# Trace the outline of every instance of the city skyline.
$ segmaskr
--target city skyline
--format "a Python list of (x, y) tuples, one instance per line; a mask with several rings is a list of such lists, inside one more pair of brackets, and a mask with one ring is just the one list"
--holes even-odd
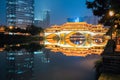
[(73, 0), (75, 1), (71, 0), (35, 0), (35, 19), (40, 19), (41, 17), (40, 15), (41, 11), (45, 10), (49, 10), (50, 11), (51, 25), (54, 24), (52, 25), (57, 24), (62, 24), (66, 22), (67, 20), (67, 18), (81, 17), (88, 16), (93, 16), (92, 13), (92, 11), (91, 10), (86, 8), (86, 0)]
[[(34, 13), (35, 17), (34, 15), (34, 19), (41, 20), (41, 15), (42, 11), (46, 10), (50, 11), (50, 21), (51, 25), (57, 24), (60, 25), (58, 24), (62, 24), (66, 22), (67, 22), (67, 18), (83, 17), (86, 16), (93, 16), (92, 13), (92, 11), (88, 9), (87, 9), (85, 4), (86, 0), (73, 0), (75, 1), (71, 0), (50, 0), (52, 1), (46, 0), (35, 0), (34, 7), (35, 5)], [(5, 14), (2, 12), (5, 11), (5, 6), (1, 6), (0, 10), (2, 11), (0, 15), (1, 15), (1, 20), (0, 18), (1, 23), (5, 24), (4, 23), (6, 22), (2, 20), (6, 19), (4, 18)], [(2, 1), (1, 5), (5, 4), (5, 0), (0, 0)]]
[(119, 80), (120, 78), (120, 20), (120, 0), (0, 0), (0, 80)]

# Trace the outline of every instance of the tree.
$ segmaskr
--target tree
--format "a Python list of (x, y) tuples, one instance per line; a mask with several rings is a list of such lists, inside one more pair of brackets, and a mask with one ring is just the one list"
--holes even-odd
[(96, 16), (100, 17), (100, 19), (99, 23), (101, 23), (105, 25), (111, 26), (113, 22), (113, 17), (110, 17), (108, 14), (109, 11), (112, 10), (117, 14), (119, 14), (120, 12), (120, 8), (119, 10), (120, 6), (120, 0), (95, 0), (93, 1), (86, 1), (87, 8), (92, 9), (93, 14)]
[(38, 33), (43, 32), (43, 29), (41, 27), (37, 27), (33, 25), (31, 25), (27, 27), (26, 30), (27, 32), (32, 34), (33, 35), (40, 34)]

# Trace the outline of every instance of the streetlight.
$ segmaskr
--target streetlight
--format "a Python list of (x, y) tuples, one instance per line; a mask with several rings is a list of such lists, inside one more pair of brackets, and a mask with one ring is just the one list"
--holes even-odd
[(9, 29), (12, 30), (13, 28), (13, 26), (9, 26)]
[(115, 12), (114, 14), (114, 11), (109, 11), (109, 15), (112, 16), (114, 16)]
[[(110, 29), (111, 29), (110, 32), (110, 36), (112, 40), (112, 35), (113, 31), (114, 19), (113, 22)], [(113, 17), (115, 13), (113, 12), (115, 11), (110, 10), (109, 12), (109, 16)]]
[(120, 20), (119, 22), (120, 16), (119, 14), (115, 14), (115, 12), (111, 10), (110, 9), (109, 14), (112, 18), (113, 16), (113, 25), (110, 27), (112, 27), (111, 34), (111, 40), (112, 38), (113, 29), (114, 29), (116, 34), (115, 35), (116, 38), (115, 39), (116, 43), (117, 41), (117, 34), (118, 30), (117, 32), (116, 28), (117, 30), (120, 25)]

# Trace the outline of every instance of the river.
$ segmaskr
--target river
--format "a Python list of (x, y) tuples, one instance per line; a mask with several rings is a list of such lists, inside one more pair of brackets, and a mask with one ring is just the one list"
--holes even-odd
[[(33, 43), (29, 44), (23, 44), (11, 45), (7, 45), (1, 46), (0, 51), (0, 80), (95, 80), (95, 73), (94, 64), (99, 58), (100, 60), (100, 55), (93, 54), (84, 56), (74, 56), (76, 55), (70, 56), (66, 55), (61, 52), (57, 52), (51, 51), (52, 50), (46, 48), (39, 44)], [(72, 54), (74, 54), (73, 52)]]

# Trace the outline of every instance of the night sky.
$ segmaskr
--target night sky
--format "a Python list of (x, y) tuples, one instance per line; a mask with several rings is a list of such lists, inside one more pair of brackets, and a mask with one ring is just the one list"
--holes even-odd
[(61, 24), (65, 22), (66, 22), (66, 18), (71, 17), (78, 17), (91, 16), (92, 14), (91, 10), (87, 9), (85, 3), (86, 0), (35, 0), (35, 18), (40, 19), (40, 14), (42, 10), (49, 10), (50, 12), (51, 20), (51, 24)]
[[(92, 15), (92, 11), (91, 10), (86, 8), (85, 1), (87, 0), (35, 0), (35, 19), (38, 18), (36, 19), (40, 19), (41, 15), (41, 12), (44, 10), (49, 10), (50, 12), (51, 20), (51, 24), (62, 24), (67, 21), (66, 18), (79, 17), (90, 16)], [(5, 3), (5, 0), (1, 0), (2, 3), (1, 4)], [(2, 6), (1, 8), (3, 8)], [(3, 16), (5, 16), (4, 14)]]

